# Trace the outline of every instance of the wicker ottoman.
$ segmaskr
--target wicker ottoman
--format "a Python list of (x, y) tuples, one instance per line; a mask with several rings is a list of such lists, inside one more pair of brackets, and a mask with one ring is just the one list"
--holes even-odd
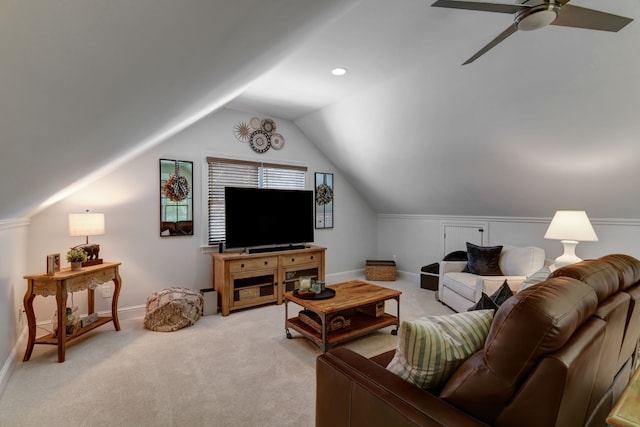
[(144, 322), (144, 327), (151, 330), (165, 332), (174, 331), (194, 324), (200, 318), (203, 307), (203, 297), (201, 293), (192, 289), (177, 287), (172, 287), (152, 294), (147, 298), (146, 311)]

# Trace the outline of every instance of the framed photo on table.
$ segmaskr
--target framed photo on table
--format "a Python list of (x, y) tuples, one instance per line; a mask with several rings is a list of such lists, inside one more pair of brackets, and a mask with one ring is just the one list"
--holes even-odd
[(329, 173), (315, 172), (315, 228), (318, 229), (333, 228), (334, 222), (333, 217), (334, 195), (334, 189), (333, 174)]
[(60, 271), (60, 255), (58, 252), (57, 254), (53, 254), (47, 255), (47, 270), (46, 268), (47, 275), (54, 275), (55, 273)]

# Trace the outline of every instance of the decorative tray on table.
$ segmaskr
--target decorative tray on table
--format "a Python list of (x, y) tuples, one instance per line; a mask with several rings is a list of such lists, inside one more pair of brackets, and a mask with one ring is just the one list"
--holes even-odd
[(302, 299), (315, 300), (319, 300), (328, 299), (334, 297), (336, 293), (334, 289), (329, 288), (325, 288), (324, 290), (319, 293), (311, 292), (300, 291), (298, 288), (293, 291), (293, 295), (297, 297)]

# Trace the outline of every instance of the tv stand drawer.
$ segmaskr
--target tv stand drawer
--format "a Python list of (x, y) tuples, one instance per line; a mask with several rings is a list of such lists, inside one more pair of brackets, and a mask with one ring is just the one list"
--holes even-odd
[(312, 251), (314, 252), (301, 253), (288, 255), (282, 257), (282, 266), (285, 267), (293, 266), (312, 263), (316, 263), (321, 262), (322, 255), (322, 251)]
[(229, 269), (230, 273), (236, 273), (244, 271), (251, 271), (260, 269), (271, 268), (277, 268), (278, 262), (278, 257), (259, 257), (253, 258), (246, 258), (248, 259), (230, 261), (229, 265)]

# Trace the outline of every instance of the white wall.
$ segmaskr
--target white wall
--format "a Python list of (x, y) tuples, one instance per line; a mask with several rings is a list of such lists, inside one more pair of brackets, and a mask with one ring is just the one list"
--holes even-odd
[(0, 221), (0, 392), (8, 378), (13, 357), (20, 349), (15, 348), (20, 335), (26, 324), (24, 315), (18, 316), (18, 308), (22, 306), (22, 301), (26, 288), (25, 282), (22, 278), (25, 272), (27, 253), (26, 245), (27, 241), (27, 221), (18, 220)]
[[(364, 268), (364, 260), (375, 256), (377, 244), (376, 217), (368, 205), (326, 158), (311, 144), (292, 122), (275, 118), (278, 130), (285, 137), (285, 146), (280, 150), (270, 150), (264, 154), (255, 154), (247, 143), (241, 143), (234, 137), (233, 128), (240, 121), (248, 122), (252, 116), (248, 113), (225, 109), (219, 111), (151, 150), (104, 178), (31, 218), (28, 242), (29, 272), (43, 271), (46, 254), (61, 253), (62, 263), (66, 267), (64, 256), (69, 247), (83, 243), (83, 238), (69, 237), (67, 230), (67, 213), (89, 210), (106, 213), (106, 235), (90, 237), (90, 242), (101, 243), (101, 257), (106, 260), (122, 262), (121, 271), (123, 286), (118, 306), (122, 309), (144, 306), (149, 293), (171, 286), (182, 286), (198, 289), (212, 286), (211, 257), (202, 251), (204, 227), (203, 219), (202, 178), (207, 172), (202, 159), (208, 155), (233, 157), (276, 162), (289, 162), (308, 165), (308, 188), (313, 189), (314, 171), (335, 173), (335, 225), (333, 229), (315, 230), (315, 244), (327, 247), (326, 273), (331, 274)], [(159, 158), (194, 161), (194, 236), (159, 237)], [(40, 320), (49, 320), (53, 314), (54, 304), (53, 298), (37, 298), (33, 305)], [(108, 310), (110, 300), (101, 298), (97, 291), (96, 310)], [(86, 307), (84, 294), (78, 294), (73, 302), (82, 309)]]
[[(380, 243), (377, 255), (379, 259), (392, 259), (396, 256), (398, 270), (418, 274), (422, 266), (441, 260), (444, 254), (442, 246), (441, 223), (449, 221), (462, 222), (488, 222), (488, 229), (484, 234), (488, 245), (538, 246), (544, 248), (547, 258), (554, 259), (562, 254), (564, 246), (557, 240), (547, 240), (543, 237), (552, 218), (520, 218), (400, 215), (378, 215), (378, 239)], [(623, 220), (590, 218), (600, 241), (595, 242), (581, 242), (576, 249), (576, 254), (583, 259), (593, 258), (612, 253), (624, 253), (640, 259), (640, 220)]]

